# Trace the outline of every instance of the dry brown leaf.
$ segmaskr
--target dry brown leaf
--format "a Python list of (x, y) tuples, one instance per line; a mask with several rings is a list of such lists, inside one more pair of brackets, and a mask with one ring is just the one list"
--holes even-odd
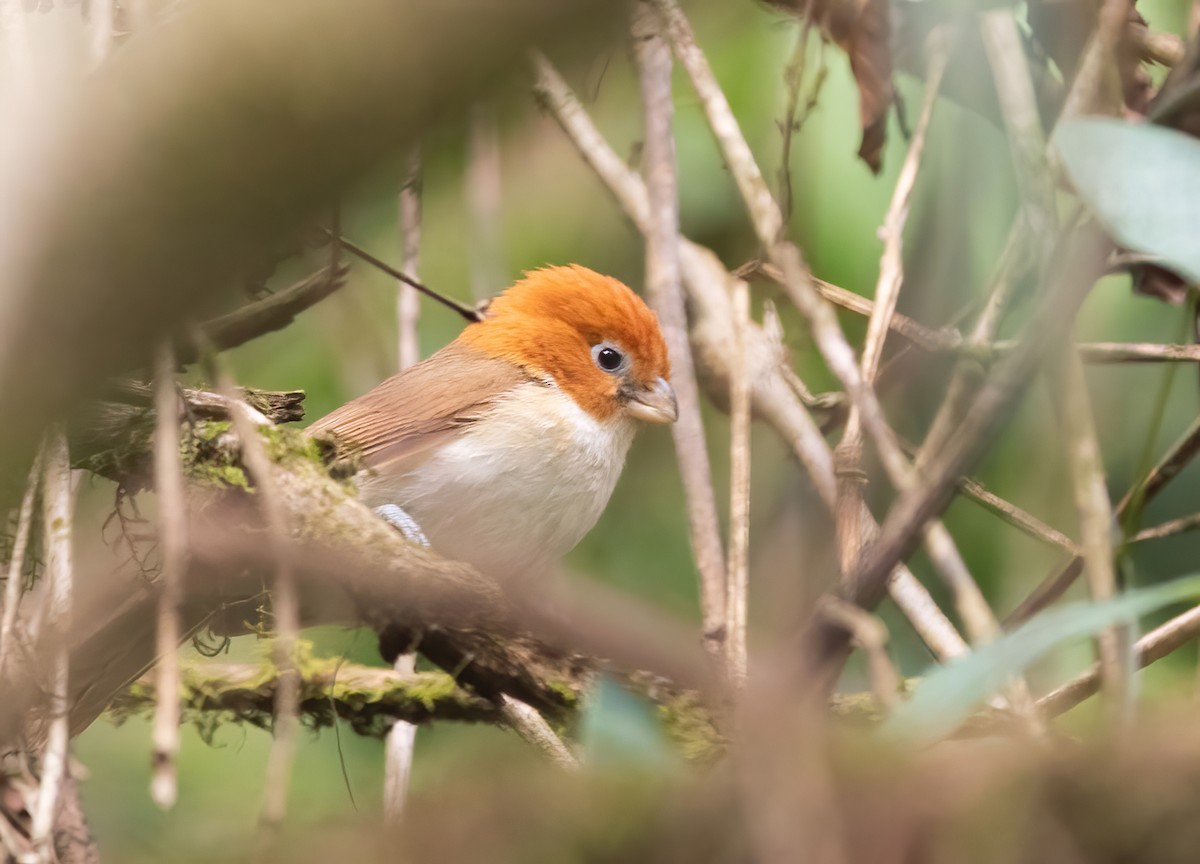
[(858, 155), (877, 173), (881, 169), (883, 148), (886, 141), (887, 114), (893, 99), (891, 35), (891, 14), (888, 0), (766, 0), (770, 4), (811, 22), (820, 29), (823, 36), (838, 45), (848, 56), (859, 93), (860, 119), (863, 135)]

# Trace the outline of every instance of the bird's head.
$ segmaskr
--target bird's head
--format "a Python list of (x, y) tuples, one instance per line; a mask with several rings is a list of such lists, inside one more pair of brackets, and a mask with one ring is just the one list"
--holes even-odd
[(518, 364), (533, 374), (549, 377), (584, 410), (602, 423), (626, 416), (652, 423), (671, 423), (678, 417), (675, 396), (669, 383), (670, 367), (667, 349), (655, 315), (634, 292), (620, 281), (577, 265), (542, 268), (530, 272), (490, 303), (483, 321), (467, 326), (458, 340), (491, 356)]

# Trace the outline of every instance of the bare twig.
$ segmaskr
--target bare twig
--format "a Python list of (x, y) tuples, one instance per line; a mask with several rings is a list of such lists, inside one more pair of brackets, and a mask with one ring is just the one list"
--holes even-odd
[(1106, 0), (1100, 7), (1096, 28), (1084, 50), (1060, 115), (1060, 121), (1089, 113), (1116, 113), (1122, 104), (1121, 89), (1115, 55), (1122, 33), (1126, 27), (1128, 13), (1132, 5), (1128, 0)]
[(750, 515), (750, 388), (748, 378), (746, 339), (750, 317), (749, 286), (739, 279), (734, 285), (733, 310), (734, 354), (730, 361), (730, 420), (731, 424), (730, 461), (730, 513), (727, 611), (728, 665), (730, 680), (737, 685), (744, 684), (748, 669), (747, 627)]
[(1056, 222), (1054, 189), (1051, 183), (1044, 136), (1033, 83), (1029, 70), (1026, 52), (1013, 10), (1004, 8), (991, 11), (982, 16), (981, 28), (984, 45), (992, 71), (1003, 119), (1007, 133), (1018, 186), (1027, 222), (1035, 237), (1052, 237)]
[[(379, 738), (397, 719), (415, 724), (432, 721), (499, 722), (501, 716), (495, 702), (457, 687), (445, 672), (400, 675), (392, 669), (309, 657), (301, 668), (302, 712), (306, 725), (316, 729), (332, 725), (339, 720), (346, 720), (357, 734)], [(207, 712), (222, 711), (233, 721), (271, 729), (279, 671), (271, 664), (235, 664), (206, 662), (184, 666), (181, 678), (181, 693), (186, 719), (193, 719)], [(117, 721), (152, 710), (158, 698), (156, 673), (141, 676), (128, 690), (117, 697), (108, 712)]]
[[(1114, 515), (1119, 521), (1132, 501), (1139, 500), (1144, 506), (1154, 499), (1200, 452), (1200, 418), (1198, 418), (1180, 438), (1169, 449), (1149, 473), (1145, 479), (1134, 484), (1117, 504)], [(1062, 596), (1083, 570), (1083, 558), (1077, 555), (1046, 577), (1014, 611), (1004, 620), (1004, 625), (1008, 630), (1019, 625)]]
[[(390, 728), (385, 744), (384, 819), (394, 825), (399, 823), (405, 809), (415, 751), (416, 726), (400, 720)], [(399, 220), (402, 237), (402, 272), (415, 281), (418, 277), (421, 230), (421, 193), (422, 171), (420, 151), (415, 147), (409, 156), (407, 175), (399, 196)], [(402, 282), (397, 287), (398, 368), (402, 370), (418, 363), (420, 359), (418, 324), (420, 309), (418, 292)], [(408, 651), (395, 658), (394, 669), (399, 675), (412, 675), (415, 671), (416, 655)]]
[(0, 0), (0, 37), (3, 41), (3, 55), (5, 59), (5, 68), (10, 85), (17, 94), (29, 94), (33, 80), (33, 56), (30, 45), (25, 11), (21, 0)]
[[(205, 322), (199, 328), (208, 344), (219, 350), (231, 349), (268, 333), (282, 329), (290, 324), (298, 314), (326, 298), (345, 284), (349, 271), (348, 265), (342, 263), (332, 267), (323, 268), (294, 284), (253, 302), (228, 314)], [(185, 342), (177, 352), (177, 362), (192, 363), (198, 355), (199, 347)]]
[(162, 552), (161, 587), (158, 599), (156, 640), (158, 661), (156, 666), (158, 699), (154, 716), (153, 737), (154, 746), (151, 796), (160, 808), (173, 808), (177, 795), (175, 758), (179, 750), (179, 647), (183, 632), (180, 611), (187, 545), (186, 511), (179, 437), (179, 400), (176, 388), (174, 359), (170, 344), (165, 342), (160, 349), (156, 369), (154, 467), (155, 487), (158, 497), (159, 542)]
[(506, 694), (500, 694), (500, 710), (506, 722), (525, 741), (540, 750), (560, 766), (573, 769), (579, 766), (578, 760), (541, 714), (534, 708)]
[(495, 294), (506, 281), (500, 229), (502, 180), (500, 143), (493, 108), (489, 103), (473, 104), (468, 116), (468, 161), (465, 178), (467, 205), (471, 228), (469, 243), (472, 295), (478, 301)]
[(679, 420), (671, 427), (687, 501), (692, 548), (699, 571), (704, 644), (715, 659), (725, 651), (727, 576), (699, 402), (680, 280), (679, 237), (674, 147), (671, 126), (673, 113), (670, 50), (658, 34), (659, 23), (651, 7), (639, 2), (635, 14), (634, 40), (641, 75), (645, 122), (646, 222), (646, 290), (651, 304), (657, 311), (672, 361), (672, 380), (679, 404)]
[(289, 528), (287, 514), (272, 480), (272, 464), (261, 438), (260, 427), (270, 422), (236, 397), (232, 383), (224, 372), (219, 372), (220, 390), (231, 403), (231, 419), (242, 449), (242, 457), (259, 495), (267, 526), (267, 543), (275, 562), (275, 574), (272, 586), (272, 605), (275, 635), (275, 662), (279, 670), (274, 735), (268, 758), (264, 790), (264, 801), (260, 817), (263, 832), (259, 841), (268, 848), (284, 818), (298, 725), (299, 684), (295, 656), (299, 626), (299, 605), (288, 538)]
[[(1132, 648), (1132, 657), (1138, 668), (1143, 668), (1166, 656), (1200, 636), (1200, 607), (1194, 607), (1152, 630), (1136, 641)], [(1102, 678), (1102, 665), (1095, 662), (1088, 670), (1039, 699), (1037, 705), (1045, 716), (1052, 717), (1063, 713), (1100, 691)]]
[(845, 629), (866, 653), (872, 689), (881, 708), (887, 713), (895, 705), (900, 685), (900, 679), (887, 653), (888, 632), (885, 625), (876, 616), (846, 601), (830, 596), (822, 601), (823, 612), (833, 621)]
[[(390, 276), (410, 286), (419, 292), (454, 311), (468, 321), (473, 323), (482, 320), (482, 315), (478, 310), (437, 292), (383, 261), (343, 236), (336, 236), (338, 244), (352, 254)], [(336, 237), (332, 232), (327, 232), (331, 238)]]
[(1148, 28), (1144, 31), (1132, 30), (1148, 60), (1161, 65), (1171, 67), (1175, 65), (1183, 58), (1185, 51), (1184, 41), (1180, 36), (1174, 33), (1150, 30)]
[[(1116, 597), (1116, 576), (1114, 567), (1112, 542), (1113, 510), (1106, 487), (1104, 469), (1082, 366), (1069, 348), (1064, 351), (1058, 370), (1058, 405), (1073, 482), (1074, 498), (1080, 521), (1082, 554), (1090, 594), (1097, 603)], [(1122, 724), (1130, 719), (1133, 698), (1128, 627), (1114, 627), (1100, 634), (1098, 641), (1104, 691), (1110, 698), (1110, 718)]]
[(1016, 505), (987, 490), (982, 484), (971, 478), (962, 478), (959, 482), (959, 487), (965, 496), (1023, 532), (1043, 542), (1063, 549), (1073, 555), (1079, 553), (1078, 545), (1064, 534)]
[[(385, 820), (391, 824), (399, 824), (407, 801), (414, 755), (417, 726), (404, 720), (397, 720), (389, 729), (385, 745), (384, 797), (383, 807)], [(397, 657), (393, 667), (396, 674), (403, 677), (411, 677), (415, 672), (415, 653), (404, 653)]]
[(19, 511), (11, 558), (9, 562), (2, 615), (0, 619), (0, 680), (3, 680), (7, 658), (12, 651), (16, 633), (17, 614), (24, 588), (23, 568), (32, 524), (36, 493), (41, 481), (42, 469), (42, 454), (40, 450), (29, 473)]
[(31, 837), (34, 863), (47, 864), (54, 860), (53, 838), (55, 817), (61, 790), (67, 774), (69, 731), (68, 680), (69, 634), (71, 625), (73, 588), (72, 521), (73, 497), (71, 493), (69, 459), (65, 431), (59, 423), (49, 431), (45, 446), (43, 490), (43, 533), (45, 549), (46, 575), (50, 593), (48, 619), (54, 654), (50, 696), (49, 727), (41, 760), (41, 781), (32, 818)]
[[(1078, 344), (1077, 348), (1082, 361), (1090, 363), (1133, 363), (1156, 362), (1200, 362), (1200, 346), (1150, 343), (1125, 343), (1094, 342)], [(994, 344), (993, 349), (999, 351), (1011, 350), (1013, 344), (1008, 341)]]
[(1187, 516), (1165, 522), (1153, 527), (1141, 530), (1128, 539), (1127, 543), (1139, 543), (1151, 540), (1163, 539), (1167, 537), (1200, 529), (1200, 514), (1191, 514)]
[[(415, 281), (418, 277), (421, 223), (421, 154), (417, 147), (409, 155), (406, 177), (399, 194), (399, 222), (402, 241), (402, 260), (401, 269), (406, 276)], [(420, 361), (420, 351), (417, 327), (420, 313), (419, 297), (415, 289), (401, 282), (397, 287), (398, 368), (402, 370)]]
[[(875, 379), (903, 280), (903, 233), (920, 166), (930, 120), (949, 56), (948, 34), (938, 30), (932, 36), (921, 112), (881, 230), (884, 249), (861, 362), (864, 380), (870, 385)], [(973, 642), (990, 640), (999, 630), (999, 625), (945, 526), (935, 519), (926, 529), (925, 540), (932, 561), (953, 593), (956, 605)], [(856, 566), (863, 539), (860, 517), (864, 512), (860, 483), (856, 479), (861, 470), (862, 438), (861, 416), (857, 407), (852, 405), (843, 440), (838, 449), (843, 477), (839, 499), (839, 539), (842, 544), (842, 567), (848, 572)], [(906, 581), (904, 574), (894, 574), (889, 584)]]
[[(869, 321), (861, 362), (863, 376), (869, 382), (873, 381), (878, 371), (884, 345), (904, 279), (903, 264), (903, 235), (921, 162), (930, 120), (949, 56), (948, 34), (935, 30), (927, 66), (925, 90), (919, 117), (880, 232), (884, 246), (874, 298), (874, 306)], [(858, 413), (852, 407), (851, 418)]]
[(115, 0), (95, 0), (88, 5), (89, 46), (93, 65), (99, 65), (108, 55), (112, 45), (114, 29), (114, 6)]
[(912, 549), (923, 525), (951, 501), (958, 478), (968, 472), (996, 431), (997, 420), (1024, 390), (1040, 366), (1047, 349), (1060, 343), (1087, 291), (1103, 271), (1103, 263), (1111, 247), (1097, 229), (1084, 226), (1057, 257), (1055, 270), (1046, 277), (1055, 290), (1046, 289), (1016, 352), (997, 364), (973, 401), (956, 434), (934, 458), (929, 458), (922, 472), (923, 484), (900, 494), (883, 526), (879, 543), (869, 550), (856, 577), (857, 589), (870, 600), (878, 598), (890, 569)]

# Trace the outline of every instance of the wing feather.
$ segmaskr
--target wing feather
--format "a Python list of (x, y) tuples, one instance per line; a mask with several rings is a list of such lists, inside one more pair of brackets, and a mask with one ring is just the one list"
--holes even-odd
[(309, 426), (309, 433), (332, 438), (360, 459), (365, 467), (419, 462), (435, 448), (455, 437), (485, 414), (500, 396), (531, 378), (521, 367), (508, 361), (495, 359), (475, 349), (452, 343), (428, 359), (395, 375)]

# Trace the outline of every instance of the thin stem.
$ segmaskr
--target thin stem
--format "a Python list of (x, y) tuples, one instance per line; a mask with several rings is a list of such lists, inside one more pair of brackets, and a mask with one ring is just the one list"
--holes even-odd
[(175, 758), (179, 750), (180, 685), (179, 648), (183, 631), (180, 615), (187, 544), (187, 518), (179, 434), (179, 399), (176, 387), (174, 355), (169, 342), (160, 347), (156, 370), (155, 395), (156, 423), (154, 450), (155, 489), (158, 497), (159, 540), (162, 551), (161, 585), (157, 601), (156, 655), (156, 686), (158, 695), (154, 716), (151, 797), (160, 808), (171, 809), (177, 798)]
[(299, 606), (292, 555), (290, 550), (287, 513), (272, 480), (270, 458), (263, 443), (260, 428), (270, 422), (240, 399), (227, 373), (217, 367), (219, 390), (229, 402), (233, 427), (241, 446), (243, 461), (257, 490), (267, 525), (267, 540), (275, 569), (271, 595), (275, 634), (274, 661), (279, 671), (279, 684), (276, 692), (274, 736), (267, 763), (259, 840), (262, 850), (271, 848), (284, 817), (299, 724), (299, 673), (296, 667), (296, 645), (300, 627)]
[(500, 229), (502, 216), (502, 164), (499, 137), (494, 109), (490, 104), (481, 102), (471, 107), (468, 117), (468, 159), (465, 178), (467, 206), (471, 229), (470, 244), (471, 282), (472, 294), (478, 302), (498, 292), (505, 282), (505, 267), (503, 261), (503, 247)]
[(500, 698), (502, 715), (511, 728), (525, 741), (538, 749), (562, 767), (574, 769), (579, 767), (579, 762), (542, 715), (534, 708), (506, 694), (501, 694)]
[[(1092, 599), (1101, 602), (1112, 599), (1117, 593), (1112, 542), (1113, 526), (1113, 511), (1105, 482), (1104, 470), (1082, 366), (1069, 348), (1063, 354), (1058, 370), (1058, 403), (1073, 483), (1075, 503), (1079, 516), (1084, 570)], [(1104, 690), (1111, 700), (1109, 704), (1112, 719), (1122, 725), (1129, 720), (1132, 707), (1132, 671), (1129, 660), (1129, 631), (1127, 627), (1106, 629), (1098, 640)]]
[(39, 449), (29, 473), (18, 515), (17, 527), (8, 568), (2, 617), (0, 617), (0, 681), (3, 681), (8, 656), (13, 649), (13, 643), (16, 637), (17, 614), (24, 591), (24, 563), (32, 524), (36, 493), (41, 481), (43, 456)]
[[(415, 752), (417, 726), (398, 720), (389, 730), (385, 744), (384, 812), (385, 821), (393, 825), (399, 824), (405, 810)], [(414, 148), (409, 157), (407, 175), (399, 195), (399, 221), (402, 238), (402, 272), (414, 281), (418, 278), (421, 232), (421, 193), (422, 171), (420, 149)], [(420, 308), (418, 292), (402, 282), (397, 286), (398, 368), (402, 370), (420, 362), (418, 330)], [(394, 662), (394, 670), (401, 675), (415, 674), (416, 656), (410, 652), (399, 655)]]
[[(421, 228), (421, 157), (419, 148), (414, 148), (409, 157), (406, 177), (399, 194), (398, 204), (400, 229), (402, 245), (402, 272), (413, 281), (418, 280)], [(420, 307), (418, 292), (403, 280), (397, 287), (397, 321), (398, 343), (397, 353), (399, 369), (404, 369), (420, 361), (418, 330)]]
[(482, 321), (482, 314), (475, 308), (438, 293), (404, 273), (371, 254), (361, 247), (342, 236), (326, 230), (326, 233), (347, 251), (390, 276), (406, 284), (457, 313), (470, 323)]
[(48, 643), (53, 646), (54, 656), (50, 690), (49, 723), (46, 746), (41, 758), (41, 781), (32, 817), (31, 836), (34, 863), (47, 864), (55, 859), (53, 836), (59, 797), (66, 778), (69, 737), (69, 636), (71, 625), (74, 572), (72, 549), (72, 520), (73, 498), (70, 479), (70, 463), (65, 431), (61, 424), (56, 424), (48, 434), (45, 447), (42, 509), (46, 575), (50, 593), (48, 615)]
[[(1198, 418), (1181, 437), (1176, 441), (1144, 479), (1131, 487), (1115, 508), (1115, 516), (1119, 519), (1124, 512), (1140, 494), (1143, 504), (1149, 504), (1200, 452), (1200, 418)], [(1083, 557), (1075, 556), (1044, 579), (1016, 609), (1004, 621), (1005, 629), (1011, 629), (1019, 625), (1062, 596), (1082, 571)]]
[(699, 394), (689, 342), (681, 281), (675, 154), (672, 130), (671, 57), (669, 48), (658, 34), (659, 25), (652, 8), (640, 2), (635, 9), (634, 39), (644, 105), (645, 146), (643, 155), (647, 201), (646, 238), (646, 293), (660, 320), (672, 362), (672, 381), (678, 399), (679, 418), (671, 428), (687, 501), (691, 542), (699, 574), (705, 646), (715, 659), (725, 652), (727, 576), (699, 402)]
[[(399, 824), (403, 815), (408, 797), (413, 760), (415, 751), (416, 725), (399, 719), (389, 729), (385, 743), (384, 797), (383, 808), (385, 821), (393, 826)], [(405, 653), (398, 656), (392, 668), (397, 675), (407, 678), (415, 674), (415, 653)]]
[(750, 389), (748, 380), (746, 335), (750, 318), (749, 286), (739, 279), (735, 284), (733, 298), (734, 355), (730, 362), (730, 417), (731, 429), (730, 458), (730, 525), (727, 604), (728, 664), (730, 679), (737, 686), (745, 683), (748, 666), (747, 626), (748, 592), (748, 565), (750, 522)]
[[(1140, 669), (1166, 656), (1200, 636), (1200, 607), (1195, 607), (1175, 617), (1146, 634), (1134, 643), (1131, 654), (1135, 665)], [(1086, 671), (1038, 700), (1037, 706), (1044, 716), (1052, 717), (1064, 713), (1101, 690), (1101, 664), (1095, 663)]]

